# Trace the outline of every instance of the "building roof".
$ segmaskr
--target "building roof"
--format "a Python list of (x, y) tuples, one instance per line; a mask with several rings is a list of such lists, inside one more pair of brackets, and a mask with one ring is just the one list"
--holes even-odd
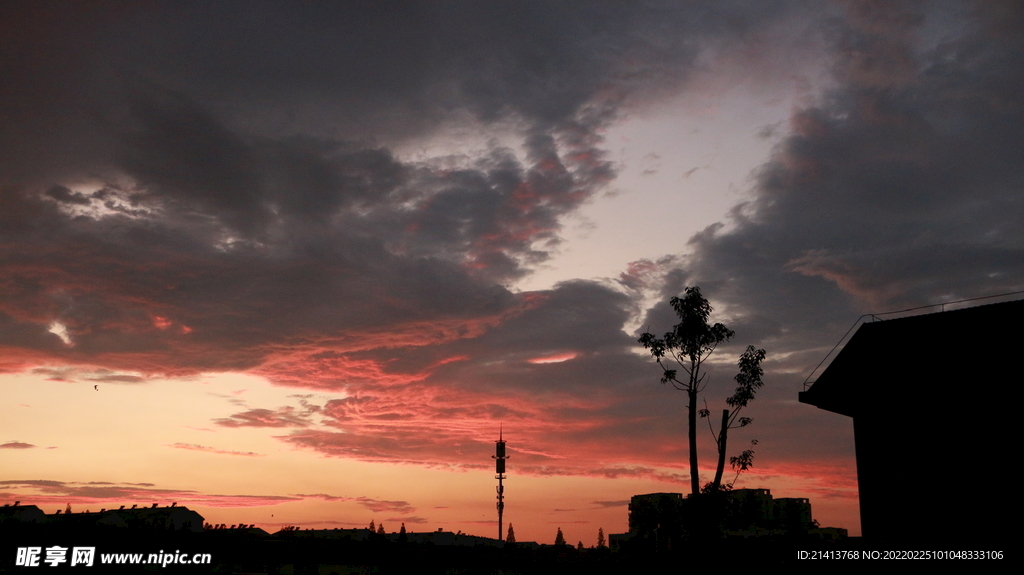
[(0, 507), (0, 522), (10, 521), (40, 523), (45, 519), (46, 515), (41, 509), (34, 505), (21, 505), (17, 501), (14, 505), (6, 504)]
[[(799, 394), (801, 402), (851, 417), (876, 410), (880, 402), (890, 405), (908, 405), (932, 402), (938, 395), (956, 391), (958, 383), (979, 385), (978, 378), (992, 378), (995, 372), (994, 362), (1009, 362), (1010, 349), (1024, 347), (1024, 299), (936, 313), (864, 323), (810, 389)], [(998, 393), (1002, 386), (989, 385), (986, 394)]]

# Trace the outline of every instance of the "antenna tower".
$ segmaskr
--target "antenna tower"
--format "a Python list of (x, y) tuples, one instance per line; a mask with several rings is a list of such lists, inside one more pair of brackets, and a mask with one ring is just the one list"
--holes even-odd
[(499, 430), (499, 440), (496, 441), (496, 455), (492, 456), (496, 463), (496, 478), (499, 484), (496, 488), (497, 494), (498, 530), (498, 537), (499, 541), (503, 541), (503, 525), (502, 520), (504, 505), (503, 484), (504, 474), (506, 469), (505, 462), (508, 458), (506, 455), (506, 443), (503, 439), (502, 429), (500, 425)]

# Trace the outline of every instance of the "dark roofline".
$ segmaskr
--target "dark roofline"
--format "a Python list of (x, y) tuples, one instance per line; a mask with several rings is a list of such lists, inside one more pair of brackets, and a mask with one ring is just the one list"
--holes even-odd
[[(852, 417), (877, 398), (863, 383), (890, 379), (898, 374), (905, 380), (913, 379), (916, 373), (904, 360), (893, 356), (893, 350), (928, 357), (951, 342), (960, 341), (962, 334), (975, 332), (981, 326), (994, 326), (1006, 321), (1024, 324), (1024, 299), (974, 306), (953, 310), (863, 323), (812, 386), (798, 395), (800, 402)], [(901, 392), (897, 386), (886, 388), (887, 395)], [(994, 345), (1008, 346), (1009, 342), (998, 342)], [(949, 369), (966, 369), (961, 364)]]
[[(1004, 297), (1024, 295), (1024, 290), (944, 302), (900, 310), (865, 314), (856, 319), (847, 331), (819, 363), (811, 371), (803, 382), (803, 390), (807, 391), (817, 380), (811, 379), (815, 374), (841, 346), (845, 349), (844, 343), (857, 328), (866, 324), (881, 322), (889, 322), (920, 317), (968, 310), (991, 305), (998, 305), (1015, 301), (1024, 301), (1020, 299), (1013, 299), (1006, 301), (981, 304), (958, 308), (946, 311), (945, 306)], [(915, 313), (905, 316), (894, 318), (885, 318), (880, 316), (918, 312), (922, 310), (930, 309), (940, 307), (939, 311)]]

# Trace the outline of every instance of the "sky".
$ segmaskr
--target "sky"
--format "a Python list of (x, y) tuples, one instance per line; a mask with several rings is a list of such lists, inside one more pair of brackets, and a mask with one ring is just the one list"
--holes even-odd
[[(654, 2), (2, 2), (0, 11), (0, 501), (93, 511), (125, 504), (186, 504), (214, 523), (325, 528), (367, 526), (496, 535), (493, 451), (500, 424), (509, 448), (505, 517), (519, 539), (551, 543), (559, 527), (571, 543), (627, 530), (627, 500), (637, 493), (689, 491), (684, 394), (659, 383), (661, 371), (636, 340), (641, 332), (665, 333), (676, 323), (667, 299), (697, 285), (736, 337), (711, 356), (709, 385), (701, 398), (714, 412), (733, 391), (737, 357), (750, 344), (766, 350), (764, 388), (745, 412), (754, 423), (730, 434), (730, 456), (757, 442), (754, 465), (735, 486), (769, 488), (775, 497), (809, 497), (819, 523), (859, 531), (852, 422), (795, 400), (810, 372), (860, 315), (1024, 290), (1024, 116), (1024, 16), (1018, 2), (768, 1)], [(710, 481), (715, 457), (710, 431), (700, 428), (701, 476)]]

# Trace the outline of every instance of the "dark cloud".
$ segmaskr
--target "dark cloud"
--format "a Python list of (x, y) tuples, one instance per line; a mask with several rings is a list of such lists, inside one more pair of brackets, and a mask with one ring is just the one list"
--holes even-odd
[(600, 508), (619, 507), (626, 506), (631, 502), (628, 500), (621, 500), (619, 501), (592, 501), (593, 504)]
[(234, 414), (227, 418), (214, 419), (215, 424), (226, 427), (304, 427), (310, 425), (307, 414), (297, 411), (290, 407), (286, 407), (278, 410), (261, 409), (257, 408)]
[[(333, 137), (392, 140), (426, 132), (467, 113), (485, 122), (519, 121), (544, 131), (574, 118), (600, 95), (598, 110), (621, 99), (623, 94), (657, 88), (685, 77), (699, 51), (697, 39), (725, 35), (741, 38), (767, 17), (779, 17), (791, 8), (788, 2), (736, 2), (679, 10), (653, 3), (586, 2), (541, 6), (532, 3), (416, 2), (382, 6), (371, 3), (287, 6), (274, 2), (226, 2), (211, 6), (155, 2), (127, 10), (94, 3), (52, 4), (29, 8), (12, 5), (4, 7), (3, 96), (8, 124), (0, 145), (14, 153), (4, 157), (3, 171), (20, 181), (134, 166), (138, 178), (159, 177), (186, 194), (212, 193), (206, 184), (220, 182), (209, 203), (241, 201), (260, 191), (249, 165), (257, 157), (234, 130), (218, 126), (213, 116), (247, 133), (304, 133)], [(316, 167), (301, 160), (292, 166)], [(163, 160), (152, 154), (169, 152)]]
[[(28, 356), (163, 375), (254, 368), (295, 345), (320, 344), (332, 351), (375, 347), (365, 341), (383, 333), (421, 345), (477, 334), (523, 304), (506, 286), (543, 262), (559, 242), (560, 222), (615, 176), (600, 135), (626, 102), (686, 81), (702, 44), (726, 36), (743, 40), (766, 19), (780, 19), (793, 7), (788, 3), (724, 3), (682, 11), (655, 4), (585, 3), (550, 6), (445, 2), (288, 7), (269, 2), (228, 3), (209, 6), (154, 3), (125, 10), (87, 3), (3, 8), (5, 26), (0, 61), (8, 80), (0, 90), (6, 127), (0, 138), (0, 239), (3, 276), (2, 343)], [(467, 123), (508, 135), (514, 149), (495, 143), (472, 155), (417, 161), (397, 158), (392, 148), (438, 128)]]
[(177, 502), (215, 507), (243, 507), (273, 505), (300, 500), (300, 498), (268, 495), (217, 495), (188, 490), (160, 489), (149, 483), (71, 482), (44, 480), (6, 480), (0, 482), (3, 489), (18, 490), (24, 494), (4, 494), (6, 499), (31, 500), (37, 504), (94, 504), (105, 503), (122, 504), (140, 500), (146, 506), (153, 502)]
[(87, 378), (87, 381), (94, 381), (110, 383), (126, 383), (130, 384), (139, 383), (143, 383), (147, 380), (142, 377), (138, 376), (119, 374), (109, 374), (107, 375), (103, 375)]
[[(1004, 23), (989, 19), (988, 10), (964, 11), (970, 23), (951, 36), (932, 37), (946, 15), (940, 10), (851, 1), (847, 19), (834, 27), (833, 47), (837, 56), (833, 74), (837, 86), (816, 106), (795, 111), (790, 132), (757, 173), (754, 199), (733, 209), (731, 229), (713, 226), (689, 240), (691, 253), (665, 285), (665, 295), (679, 293), (683, 285), (701, 284), (713, 302), (720, 302), (738, 322), (734, 329), (755, 341), (773, 342), (793, 350), (834, 342), (858, 315), (1018, 290), (1024, 282), (1020, 264), (1024, 241), (1017, 222), (1024, 206), (1020, 189), (1024, 168), (1016, 152), (1021, 146), (1022, 109), (1019, 89), (1024, 82), (1021, 39), (997, 33)], [(670, 321), (665, 307), (658, 307), (650, 318), (663, 326)]]
[(423, 524), (429, 521), (425, 518), (417, 516), (407, 516), (405, 517), (390, 517), (386, 519), (387, 521), (407, 523), (414, 524)]
[(265, 455), (252, 452), (243, 452), (219, 449), (217, 448), (195, 444), (183, 443), (175, 443), (168, 446), (178, 449), (197, 451), (225, 455), (234, 455), (252, 457), (261, 457)]
[(411, 506), (408, 502), (402, 501), (393, 501), (379, 500), (361, 497), (355, 499), (359, 504), (373, 511), (377, 512), (392, 511), (400, 513), (410, 513), (415, 511), (415, 507)]
[(119, 373), (104, 368), (90, 369), (74, 367), (38, 367), (31, 370), (31, 373), (46, 376), (49, 381), (83, 382), (127, 383), (127, 384), (146, 383), (146, 378), (134, 375)]
[(32, 444), (27, 443), (18, 441), (8, 441), (0, 445), (0, 449), (26, 449), (35, 448), (36, 446)]
[[(356, 497), (336, 496), (320, 493), (322, 494), (297, 494), (296, 497), (306, 498), (321, 499), (325, 501), (353, 501), (366, 508), (376, 512), (383, 512), (388, 511), (402, 513), (412, 513), (417, 509), (405, 501), (394, 501), (382, 500), (365, 497)], [(393, 521), (399, 519), (388, 519)]]
[(45, 192), (46, 195), (60, 202), (64, 202), (82, 205), (90, 205), (91, 203), (90, 199), (83, 194), (74, 192), (63, 186), (59, 185), (56, 185)]

